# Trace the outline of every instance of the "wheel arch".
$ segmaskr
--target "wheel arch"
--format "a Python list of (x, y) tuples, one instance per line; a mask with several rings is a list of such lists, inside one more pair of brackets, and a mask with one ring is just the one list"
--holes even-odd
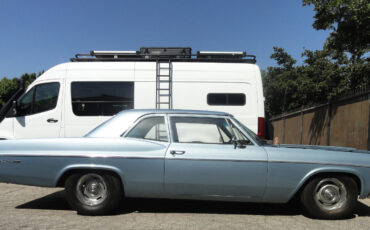
[(119, 169), (115, 167), (102, 165), (72, 165), (74, 166), (69, 166), (65, 168), (60, 172), (56, 178), (55, 185), (57, 187), (64, 187), (66, 181), (69, 176), (76, 173), (93, 172), (102, 172), (110, 174), (115, 176), (120, 180), (122, 188), (123, 193), (124, 192), (125, 182), (122, 171)]
[(365, 186), (363, 178), (357, 170), (350, 168), (320, 168), (311, 171), (306, 174), (301, 180), (298, 184), (295, 189), (292, 193), (290, 197), (290, 201), (291, 200), (297, 197), (301, 193), (304, 188), (311, 180), (320, 176), (348, 176), (354, 179), (357, 185), (360, 197), (363, 196)]

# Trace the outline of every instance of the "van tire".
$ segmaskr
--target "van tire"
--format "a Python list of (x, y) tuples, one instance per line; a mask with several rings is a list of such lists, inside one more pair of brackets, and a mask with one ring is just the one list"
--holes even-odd
[(72, 208), (76, 210), (78, 214), (87, 215), (104, 215), (109, 214), (116, 210), (120, 204), (122, 199), (122, 190), (121, 181), (116, 176), (99, 172), (90, 172), (86, 173), (82, 173), (74, 174), (68, 177), (65, 184), (66, 196), (67, 201)]

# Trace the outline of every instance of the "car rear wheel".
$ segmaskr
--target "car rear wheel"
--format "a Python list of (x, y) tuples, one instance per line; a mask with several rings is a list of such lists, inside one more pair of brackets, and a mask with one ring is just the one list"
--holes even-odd
[(339, 219), (343, 218), (348, 217), (352, 214), (356, 204), (357, 200), (358, 192), (358, 188), (356, 183), (351, 177), (345, 176), (340, 176), (336, 177), (318, 177), (313, 179), (306, 185), (301, 194), (301, 201), (306, 211), (313, 217), (321, 219)]
[(103, 173), (95, 173), (86, 173), (74, 174), (69, 176), (65, 184), (67, 202), (80, 214), (87, 215), (101, 215), (108, 214), (112, 212), (118, 207), (121, 202), (122, 198), (122, 187), (119, 179), (115, 176)]

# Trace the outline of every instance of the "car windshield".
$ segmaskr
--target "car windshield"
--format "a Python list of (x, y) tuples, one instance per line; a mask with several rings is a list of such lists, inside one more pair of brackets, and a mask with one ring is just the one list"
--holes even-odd
[(233, 118), (232, 120), (240, 126), (249, 136), (250, 137), (259, 145), (264, 145), (265, 143), (266, 142), (261, 139), (252, 131), (240, 122), (237, 120)]

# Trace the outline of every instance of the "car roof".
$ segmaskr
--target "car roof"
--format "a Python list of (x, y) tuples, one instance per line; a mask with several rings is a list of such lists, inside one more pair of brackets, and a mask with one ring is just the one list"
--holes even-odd
[(135, 113), (144, 115), (149, 114), (187, 114), (206, 115), (210, 115), (227, 116), (231, 116), (229, 113), (213, 111), (198, 110), (194, 110), (174, 109), (132, 109), (130, 110), (124, 110), (117, 114), (118, 116), (122, 114), (131, 113)]
[(87, 137), (118, 137), (138, 119), (143, 116), (147, 115), (156, 114), (171, 114), (194, 115), (217, 116), (231, 116), (230, 114), (222, 112), (191, 110), (166, 109), (165, 109), (135, 109), (131, 110), (125, 110), (119, 113), (115, 116), (100, 125), (84, 136)]

